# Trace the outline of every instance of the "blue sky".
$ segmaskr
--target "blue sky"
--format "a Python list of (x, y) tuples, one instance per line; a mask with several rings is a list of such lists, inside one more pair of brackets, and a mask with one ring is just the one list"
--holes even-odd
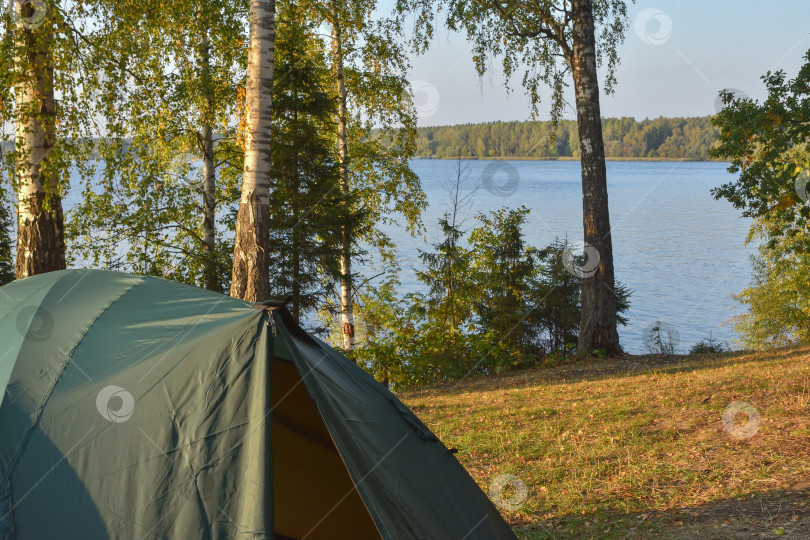
[[(602, 116), (631, 116), (639, 119), (663, 116), (700, 116), (714, 113), (717, 91), (726, 88), (736, 89), (759, 100), (766, 94), (760, 77), (768, 71), (782, 69), (790, 76), (795, 75), (810, 44), (810, 0), (704, 0), (650, 1), (641, 0), (628, 6), (630, 26), (620, 50), (622, 61), (617, 73), (618, 83), (614, 96), (602, 96)], [(529, 103), (516, 79), (511, 94), (505, 90), (498, 62), (493, 64), (494, 70), (481, 81), (474, 70), (465, 36), (442, 29), (438, 32), (428, 52), (412, 59), (411, 79), (420, 116), (419, 124), (425, 126), (503, 120), (523, 120), (529, 118)], [(384, 10), (393, 5), (393, 0), (383, 0), (380, 7)], [(548, 119), (548, 110), (542, 107), (539, 118)], [(573, 110), (568, 110), (565, 117), (574, 118)], [(574, 103), (572, 93), (567, 100)]]

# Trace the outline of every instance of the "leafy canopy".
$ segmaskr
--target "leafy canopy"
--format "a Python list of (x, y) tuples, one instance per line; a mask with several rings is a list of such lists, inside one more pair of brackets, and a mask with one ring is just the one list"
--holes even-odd
[[(500, 57), (503, 71), (508, 80), (522, 72), (521, 83), (530, 97), (533, 113), (537, 114), (543, 88), (551, 88), (551, 118), (556, 121), (560, 119), (565, 105), (563, 93), (568, 84), (568, 77), (573, 59), (572, 33), (573, 25), (570, 2), (566, 0), (541, 0), (529, 3), (512, 1), (468, 0), (398, 0), (397, 9), (402, 15), (401, 25), (407, 13), (415, 14), (415, 32), (414, 43), (419, 51), (426, 49), (435, 32), (436, 19), (443, 14), (447, 28), (454, 30), (464, 30), (473, 45), (473, 58), (478, 73), (483, 76), (493, 59)], [(593, 7), (594, 22), (596, 30), (596, 56), (598, 65), (607, 67), (605, 90), (611, 94), (616, 82), (615, 71), (620, 59), (617, 52), (618, 46), (623, 40), (627, 23), (626, 0), (595, 0)]]

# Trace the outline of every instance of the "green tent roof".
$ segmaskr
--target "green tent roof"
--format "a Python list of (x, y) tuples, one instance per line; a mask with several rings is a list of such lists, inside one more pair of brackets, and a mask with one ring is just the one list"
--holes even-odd
[(446, 447), (397, 398), (341, 354), (302, 330), (283, 307), (260, 309), (237, 299), (156, 278), (96, 270), (69, 270), (32, 277), (0, 287), (0, 489), (0, 538), (273, 538), (341, 538), (391, 538), (482, 539), (515, 538), (495, 508)]

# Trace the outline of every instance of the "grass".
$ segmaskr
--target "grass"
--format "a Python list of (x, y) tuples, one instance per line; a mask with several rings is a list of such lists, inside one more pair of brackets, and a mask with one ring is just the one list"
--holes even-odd
[[(444, 383), (402, 393), (400, 397), (451, 449), (486, 493), (499, 475), (514, 475), (520, 481), (507, 484), (500, 497), (515, 509), (500, 509), (521, 538), (599, 538), (656, 537), (677, 538), (810, 537), (810, 393), (810, 347), (765, 352), (683, 356), (626, 357), (616, 360), (577, 361), (561, 366)], [(736, 401), (751, 404), (761, 416), (757, 431), (750, 438), (735, 438), (722, 422), (725, 408)], [(752, 429), (744, 412), (733, 420), (744, 431)], [(521, 481), (527, 488), (525, 502), (518, 495)]]

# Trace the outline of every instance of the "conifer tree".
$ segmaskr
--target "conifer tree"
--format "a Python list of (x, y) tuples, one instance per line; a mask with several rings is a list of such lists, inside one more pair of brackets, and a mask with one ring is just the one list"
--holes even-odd
[(339, 168), (334, 158), (332, 132), (336, 109), (335, 102), (330, 99), (329, 72), (316, 31), (299, 5), (291, 1), (277, 2), (278, 9), (275, 68), (278, 77), (274, 85), (273, 110), (272, 172), (270, 195), (270, 239), (269, 250), (271, 293), (275, 296), (285, 297), (291, 295), (291, 310), (296, 319), (323, 304), (327, 281), (336, 281), (338, 274), (339, 235), (335, 232), (341, 195), (338, 183)]

